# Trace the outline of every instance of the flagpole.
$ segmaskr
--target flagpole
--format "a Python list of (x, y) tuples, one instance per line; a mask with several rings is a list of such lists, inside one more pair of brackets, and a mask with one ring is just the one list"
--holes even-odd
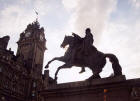
[(36, 21), (38, 21), (38, 12), (35, 10), (34, 9), (36, 16)]

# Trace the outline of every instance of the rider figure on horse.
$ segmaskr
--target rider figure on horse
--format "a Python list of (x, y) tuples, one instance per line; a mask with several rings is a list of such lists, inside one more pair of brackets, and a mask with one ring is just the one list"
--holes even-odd
[[(75, 38), (80, 40), (83, 39), (82, 45), (82, 49), (84, 52), (85, 57), (86, 56), (89, 55), (89, 51), (92, 46), (92, 45), (94, 41), (93, 36), (91, 32), (90, 28), (87, 28), (85, 31), (86, 34), (84, 38), (82, 38), (78, 35), (74, 33), (71, 34), (75, 37)], [(73, 50), (71, 59), (71, 63), (75, 62), (74, 61), (77, 50), (75, 50), (77, 49)], [(85, 72), (85, 67), (82, 67), (82, 69), (80, 73)]]
[(87, 28), (85, 31), (86, 35), (85, 35), (83, 43), (83, 47), (85, 55), (89, 55), (89, 51), (91, 46), (92, 46), (94, 41), (93, 36), (91, 32), (90, 28)]

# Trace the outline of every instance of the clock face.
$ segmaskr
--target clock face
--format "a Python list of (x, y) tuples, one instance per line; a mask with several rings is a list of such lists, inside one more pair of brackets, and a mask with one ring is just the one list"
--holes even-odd
[(40, 39), (42, 42), (44, 38), (43, 35), (40, 35)]
[(32, 33), (28, 32), (25, 34), (25, 37), (29, 37), (31, 34)]

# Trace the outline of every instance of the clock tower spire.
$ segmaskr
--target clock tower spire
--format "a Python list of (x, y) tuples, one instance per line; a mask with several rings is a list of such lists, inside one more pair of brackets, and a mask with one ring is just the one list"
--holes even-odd
[(45, 44), (46, 46), (46, 41), (44, 32), (44, 28), (42, 26), (40, 29), (40, 25), (38, 21), (37, 20), (31, 24), (27, 25), (27, 27), (24, 32), (23, 31), (20, 35), (20, 38), (18, 42), (17, 42), (18, 44), (17, 57), (19, 57), (19, 58), (27, 69), (30, 74), (31, 72), (34, 76), (35, 77), (41, 77), (42, 73), (43, 62), (44, 54), (44, 53), (46, 49)]

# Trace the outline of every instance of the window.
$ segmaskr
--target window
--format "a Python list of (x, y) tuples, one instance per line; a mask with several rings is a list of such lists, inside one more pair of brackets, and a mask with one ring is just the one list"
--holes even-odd
[(36, 87), (36, 82), (33, 82), (33, 87)]

